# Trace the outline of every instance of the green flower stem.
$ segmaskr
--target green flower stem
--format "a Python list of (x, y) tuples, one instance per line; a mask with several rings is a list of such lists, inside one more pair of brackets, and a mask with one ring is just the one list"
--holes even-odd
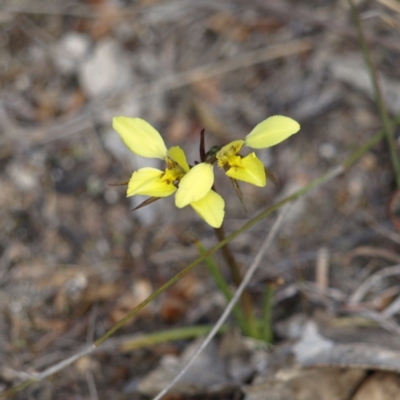
[(375, 94), (375, 100), (379, 111), (380, 117), (385, 133), (390, 152), (391, 160), (395, 176), (397, 187), (400, 187), (400, 164), (396, 147), (396, 143), (394, 137), (393, 127), (388, 115), (379, 84), (376, 69), (372, 61), (370, 50), (368, 44), (365, 39), (362, 26), (357, 9), (354, 5), (352, 0), (348, 0), (351, 10), (353, 19), (356, 26), (363, 55), (369, 71), (373, 85)]
[[(373, 136), (365, 143), (350, 155), (341, 165), (345, 169), (347, 169), (355, 163), (359, 159), (382, 140), (384, 139), (385, 135), (384, 129)], [(400, 114), (394, 118), (394, 124), (397, 125), (400, 123)]]
[[(210, 332), (214, 325), (201, 325), (197, 326), (182, 327), (175, 329), (166, 330), (154, 333), (141, 335), (125, 341), (119, 346), (119, 350), (123, 352), (129, 352), (140, 348), (153, 346), (161, 343), (192, 338), (206, 335)], [(225, 332), (229, 329), (228, 325), (224, 325), (220, 331), (221, 332)]]
[[(239, 229), (235, 231), (219, 243), (211, 248), (182, 270), (131, 311), (94, 343), (94, 348), (98, 347), (124, 325), (128, 321), (139, 312), (148, 304), (193, 269), (197, 265), (203, 261), (212, 254), (234, 239), (243, 232), (260, 222), (285, 204), (294, 200), (318, 186), (327, 182), (341, 173), (350, 167), (379, 142), (385, 135), (383, 130), (375, 135), (366, 143), (349, 156), (343, 163), (314, 180), (304, 187), (269, 208), (245, 224)], [(31, 378), (13, 387), (7, 391), (0, 394), (0, 398), (5, 398), (11, 396), (38, 381), (37, 379)], [(400, 114), (394, 118), (394, 125), (400, 124)]]
[(32, 378), (25, 381), (20, 384), (13, 387), (5, 392), (1, 393), (0, 394), (0, 398), (12, 398), (10, 397), (17, 393), (37, 382), (35, 379)]
[(267, 284), (263, 297), (263, 314), (261, 330), (261, 339), (268, 343), (273, 343), (272, 318), (272, 304), (273, 296), (275, 292), (275, 285), (271, 284)]
[[(218, 267), (214, 261), (212, 257), (208, 256), (205, 260), (206, 265), (218, 288), (224, 296), (228, 303), (231, 300), (233, 296), (228, 284), (224, 278)], [(238, 325), (241, 329), (244, 334), (249, 335), (246, 322), (243, 315), (241, 310), (237, 304), (233, 309), (233, 314), (235, 318)], [(196, 241), (195, 244), (201, 254), (206, 253), (206, 250), (200, 241)]]
[[(245, 289), (242, 294), (241, 299), (241, 303), (244, 315), (246, 322), (246, 330), (243, 332), (247, 335), (251, 337), (257, 337), (257, 326), (256, 321), (254, 317), (254, 313), (250, 295)], [(225, 259), (229, 265), (234, 283), (238, 287), (242, 281), (242, 278), (239, 267), (233, 255), (230, 250), (229, 246), (226, 243), (221, 249)], [(226, 236), (222, 226), (219, 228), (214, 230), (220, 242), (224, 241)]]

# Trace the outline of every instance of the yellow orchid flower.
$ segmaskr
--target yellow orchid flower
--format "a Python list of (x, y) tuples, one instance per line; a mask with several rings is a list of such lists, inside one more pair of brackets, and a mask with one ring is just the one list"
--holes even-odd
[[(218, 163), (219, 167), (224, 168), (227, 176), (233, 179), (247, 182), (257, 186), (262, 187), (266, 185), (266, 175), (265, 168), (254, 152), (244, 157), (238, 154), (241, 148), (245, 146), (257, 149), (271, 147), (283, 141), (300, 130), (300, 125), (294, 120), (288, 117), (282, 116), (272, 116), (261, 122), (246, 136), (244, 140), (236, 140), (220, 148), (216, 153), (215, 158)], [(203, 184), (197, 189), (197, 197), (202, 195), (202, 190), (207, 191), (212, 187), (214, 180), (212, 166), (207, 162), (199, 164), (195, 167), (202, 171), (203, 177)], [(183, 182), (185, 187), (189, 188), (196, 184), (199, 178), (193, 167), (185, 176)], [(189, 204), (191, 200), (191, 192), (188, 191), (183, 202), (178, 201), (177, 207)], [(178, 199), (181, 200), (181, 195)]]
[(219, 167), (226, 169), (226, 175), (231, 178), (243, 181), (262, 187), (266, 185), (266, 177), (265, 168), (254, 152), (244, 157), (237, 155), (243, 145), (257, 149), (271, 147), (283, 141), (300, 130), (300, 125), (293, 119), (283, 116), (272, 116), (260, 123), (246, 136), (244, 140), (239, 140), (232, 142), (227, 145), (222, 147), (216, 155)]
[[(134, 172), (128, 184), (127, 196), (140, 195), (146, 195), (154, 197), (167, 197), (176, 192), (176, 203), (180, 209), (189, 203), (197, 214), (213, 227), (217, 228), (221, 226), (224, 216), (224, 201), (221, 196), (211, 189), (212, 183), (207, 190), (198, 190), (202, 176), (200, 164), (190, 169), (183, 150), (178, 146), (167, 149), (161, 135), (147, 122), (139, 118), (119, 117), (113, 118), (113, 128), (117, 131), (128, 148), (134, 153), (147, 158), (157, 158), (165, 160), (167, 165), (164, 171), (153, 168), (142, 168)], [(200, 172), (198, 184), (190, 187), (183, 182), (189, 171), (193, 171), (195, 177)], [(182, 205), (189, 196), (190, 201)]]

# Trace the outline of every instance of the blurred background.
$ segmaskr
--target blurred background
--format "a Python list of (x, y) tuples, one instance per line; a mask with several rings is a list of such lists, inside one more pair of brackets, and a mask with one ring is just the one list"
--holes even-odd
[[(109, 186), (129, 179), (135, 169), (146, 166), (163, 167), (157, 160), (142, 159), (129, 151), (111, 126), (112, 116), (143, 117), (161, 133), (168, 147), (178, 145), (184, 149), (191, 163), (199, 159), (199, 131), (205, 128), (207, 148), (244, 137), (258, 122), (278, 113), (299, 120), (302, 131), (276, 147), (256, 152), (280, 184), (259, 188), (245, 184), (241, 185), (248, 213), (244, 211), (228, 179), (216, 171), (216, 186), (226, 201), (225, 228), (228, 234), (268, 207), (341, 162), (380, 129), (381, 123), (371, 96), (371, 86), (346, 0), (279, 1), (267, 0), (198, 1), (116, 0), (57, 1), (1, 0), (0, 11), (0, 392), (20, 381), (23, 372), (40, 371), (69, 356), (82, 345), (101, 336), (125, 314), (199, 255), (192, 241), (197, 237), (207, 249), (217, 242), (213, 231), (189, 208), (176, 210), (172, 196), (132, 213), (131, 209), (144, 199), (126, 199), (126, 186)], [(266, 279), (284, 279), (274, 311), (276, 341), (287, 340), (289, 329), (277, 329), (280, 322), (319, 311), (336, 313), (338, 305), (371, 274), (398, 261), (399, 238), (388, 221), (385, 208), (395, 187), (386, 143), (380, 143), (343, 176), (299, 199), (273, 248), (266, 257), (249, 289), (257, 306)], [(19, 399), (100, 399), (148, 398), (152, 391), (138, 390), (140, 379), (155, 369), (162, 357), (181, 354), (189, 342), (181, 341), (133, 351), (123, 351), (112, 339), (108, 347), (15, 396)], [(226, 303), (202, 264), (118, 331), (115, 340), (130, 334), (214, 322)], [(357, 1), (367, 39), (382, 80), (383, 92), (390, 114), (400, 112), (400, 5), (395, 0)], [(245, 272), (274, 220), (269, 218), (239, 236), (230, 246)], [(252, 370), (218, 397), (196, 392), (202, 398), (244, 398), (239, 386), (256, 373)], [(315, 268), (323, 253), (330, 270), (328, 283), (315, 281)], [(315, 286), (328, 284), (333, 294), (318, 295)], [(230, 279), (223, 258), (214, 256), (225, 276)], [(379, 298), (388, 284), (369, 295)]]

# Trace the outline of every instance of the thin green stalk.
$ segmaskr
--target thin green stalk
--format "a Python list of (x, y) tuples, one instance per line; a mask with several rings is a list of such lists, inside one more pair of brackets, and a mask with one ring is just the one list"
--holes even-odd
[(263, 311), (262, 323), (261, 332), (261, 339), (268, 343), (273, 343), (272, 317), (272, 304), (273, 296), (275, 292), (275, 285), (271, 284), (267, 284), (263, 297), (262, 307)]
[[(251, 337), (257, 337), (257, 326), (256, 321), (254, 315), (254, 310), (251, 299), (250, 295), (247, 290), (244, 290), (241, 296), (241, 303), (246, 323), (246, 334)], [(227, 244), (222, 247), (222, 253), (230, 268), (232, 277), (234, 282), (237, 287), (241, 284), (242, 278), (239, 267), (231, 251), (229, 246)], [(220, 228), (214, 230), (218, 239), (220, 242), (224, 240), (226, 236), (222, 225)]]
[[(228, 303), (232, 298), (233, 296), (228, 284), (224, 278), (218, 267), (214, 261), (212, 257), (208, 256), (204, 260), (209, 271), (214, 280), (214, 281), (218, 288), (224, 296)], [(237, 304), (233, 309), (233, 314), (239, 327), (245, 335), (249, 335), (248, 328), (242, 312)], [(206, 250), (199, 240), (195, 244), (201, 254), (206, 253)]]
[[(384, 130), (381, 130), (355, 151), (341, 164), (345, 170), (347, 169), (372, 148), (382, 140), (384, 139), (385, 135)], [(397, 125), (400, 123), (400, 114), (394, 118), (394, 124)]]
[(353, 19), (357, 28), (360, 43), (365, 61), (369, 70), (374, 89), (375, 100), (379, 111), (380, 117), (385, 133), (390, 153), (393, 170), (394, 170), (397, 187), (400, 188), (400, 165), (394, 134), (393, 127), (388, 115), (383, 98), (381, 90), (379, 85), (378, 78), (375, 66), (372, 61), (370, 50), (368, 44), (365, 39), (362, 26), (357, 9), (354, 5), (352, 0), (348, 0), (350, 5)]
[[(119, 350), (123, 352), (127, 352), (135, 350), (140, 348), (153, 346), (161, 343), (192, 338), (195, 337), (203, 336), (209, 333), (213, 327), (213, 325), (201, 325), (199, 326), (192, 326), (160, 331), (160, 332), (153, 333), (141, 335), (125, 341), (119, 346)], [(228, 325), (224, 325), (220, 331), (221, 332), (226, 332), (228, 329)]]

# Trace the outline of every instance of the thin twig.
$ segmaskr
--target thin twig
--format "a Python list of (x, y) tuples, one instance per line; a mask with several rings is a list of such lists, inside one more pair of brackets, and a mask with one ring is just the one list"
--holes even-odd
[[(304, 2), (297, 2), (289, 4), (287, 1), (276, 1), (253, 0), (262, 10), (270, 15), (275, 15), (287, 21), (306, 24), (315, 28), (323, 28), (334, 34), (347, 39), (356, 39), (356, 34), (352, 28), (337, 22), (336, 18), (332, 18), (332, 14), (326, 14), (318, 13), (315, 8), (304, 6)], [(393, 39), (379, 37), (372, 35), (367, 35), (368, 42), (380, 45), (395, 51), (400, 51), (400, 44), (399, 40), (395, 38)]]
[(373, 285), (377, 283), (381, 280), (385, 278), (397, 275), (400, 275), (400, 265), (397, 265), (389, 267), (380, 270), (374, 274), (368, 277), (355, 291), (349, 298), (347, 302), (352, 305), (360, 302), (364, 297)]
[(400, 296), (398, 296), (395, 300), (391, 302), (389, 306), (385, 308), (382, 314), (385, 318), (390, 318), (399, 313), (400, 311)]
[(98, 394), (97, 390), (96, 385), (92, 371), (88, 370), (86, 373), (86, 378), (89, 390), (91, 400), (99, 400)]
[(383, 236), (389, 239), (398, 244), (400, 244), (400, 235), (397, 233), (393, 231), (377, 224), (372, 226), (372, 229)]
[(95, 303), (95, 304), (90, 313), (88, 322), (87, 335), (86, 334), (87, 343), (91, 343), (94, 341), (95, 331), (95, 325), (97, 316), (98, 308), (98, 303)]
[(304, 52), (311, 51), (313, 47), (312, 41), (303, 39), (301, 40), (295, 40), (251, 51), (217, 63), (212, 63), (168, 76), (160, 79), (153, 83), (145, 83), (136, 85), (133, 96), (138, 97), (144, 96), (182, 87), (192, 83), (224, 74), (243, 68), (249, 67), (256, 64), (277, 59)]
[(360, 316), (374, 321), (380, 326), (386, 330), (396, 335), (400, 335), (400, 327), (395, 321), (391, 319), (386, 317), (380, 313), (370, 310), (361, 310), (363, 311), (358, 311), (353, 314), (355, 314)]
[(12, 0), (13, 1), (3, 1), (0, 7), (0, 11), (10, 13), (31, 14), (36, 15), (40, 14), (47, 15), (59, 15), (80, 18), (94, 19), (99, 17), (97, 10), (91, 6), (86, 6), (82, 4), (76, 4), (72, 7), (66, 7), (66, 3), (47, 1), (48, 2), (40, 1), (33, 2), (30, 0), (21, 5), (15, 5), (16, 1)]
[(93, 352), (97, 347), (93, 344), (86, 347), (72, 356), (60, 362), (40, 373), (30, 375), (30, 378), (21, 384), (16, 386), (5, 392), (0, 394), (0, 398), (4, 398), (14, 394), (22, 390), (26, 387), (34, 383), (42, 380), (58, 372), (76, 361), (84, 356), (89, 354)]
[(245, 275), (240, 285), (225, 310), (203, 342), (198, 348), (185, 366), (175, 378), (152, 400), (160, 400), (179, 380), (188, 370), (200, 354), (210, 342), (217, 333), (226, 320), (253, 276), (267, 250), (269, 249), (282, 225), (285, 218), (288, 214), (290, 205), (283, 208), (275, 222), (251, 265)]
[(316, 269), (315, 280), (318, 287), (323, 292), (328, 288), (329, 282), (329, 252), (327, 247), (322, 247), (318, 250), (318, 254), (316, 264)]

